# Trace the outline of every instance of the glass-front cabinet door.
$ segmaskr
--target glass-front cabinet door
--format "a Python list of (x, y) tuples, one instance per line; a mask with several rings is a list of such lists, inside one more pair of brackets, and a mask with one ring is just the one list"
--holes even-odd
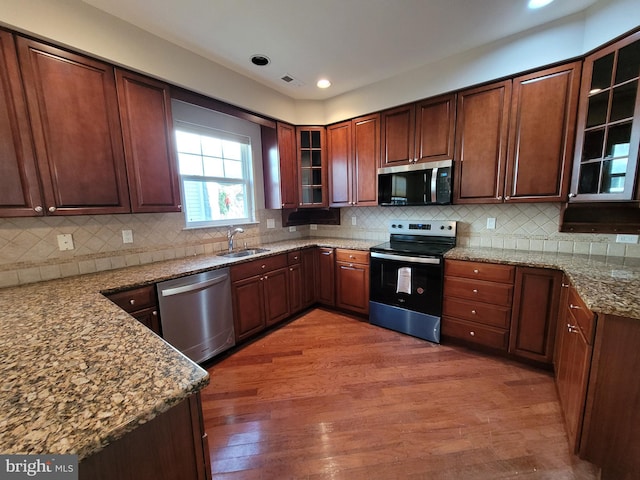
[(578, 118), (577, 135), (570, 201), (621, 201), (634, 199), (640, 135), (640, 99), (639, 90), (640, 68), (640, 31), (587, 57), (584, 65)]
[(325, 127), (297, 127), (298, 148), (300, 200), (299, 206), (304, 207), (324, 207), (328, 206), (327, 188), (327, 171), (325, 155)]

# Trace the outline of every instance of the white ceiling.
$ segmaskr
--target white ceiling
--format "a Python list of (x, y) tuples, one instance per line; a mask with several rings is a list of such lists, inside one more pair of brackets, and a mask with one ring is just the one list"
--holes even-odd
[[(295, 99), (323, 100), (432, 63), (475, 47), (512, 36), (586, 9), (599, 0), (557, 0), (541, 10), (531, 11), (526, 8), (527, 0), (83, 0), (84, 2), (240, 73)], [(271, 58), (271, 63), (263, 68), (250, 63), (252, 54), (262, 54)], [(333, 85), (327, 90), (318, 89), (314, 84), (321, 77), (329, 78)], [(304, 84), (299, 86), (284, 83), (280, 78), (287, 74)]]

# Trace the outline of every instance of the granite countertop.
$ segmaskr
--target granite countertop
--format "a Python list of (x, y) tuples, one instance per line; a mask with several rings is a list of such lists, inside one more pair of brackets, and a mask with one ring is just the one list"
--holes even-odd
[(577, 292), (588, 307), (596, 313), (624, 316), (640, 320), (640, 299), (637, 295), (640, 291), (640, 259), (626, 259), (619, 257), (611, 257), (556, 253), (552, 253), (486, 248), (470, 248), (456, 247), (445, 254), (445, 258), (473, 261), (488, 262), (562, 270), (568, 276)]
[(366, 249), (378, 242), (320, 239), (269, 244), (270, 251), (262, 255), (233, 259), (216, 256), (198, 256), (9, 288), (0, 289), (0, 424), (0, 453), (56, 454), (73, 453), (85, 458), (203, 388), (209, 381), (208, 373), (165, 342), (101, 294), (144, 285), (193, 273), (222, 267), (311, 245)]
[[(0, 378), (0, 451), (4, 453), (62, 454), (73, 453), (85, 458), (206, 386), (209, 380), (208, 373), (165, 342), (102, 295), (203, 271), (220, 268), (309, 246), (322, 246), (366, 250), (380, 242), (330, 238), (313, 238), (263, 245), (270, 250), (262, 254), (235, 259), (211, 255), (196, 256), (16, 287), (0, 289)], [(640, 302), (637, 298), (640, 285), (640, 268), (615, 259), (506, 250), (458, 247), (446, 253), (446, 258), (560, 269), (567, 273), (586, 304), (596, 312), (640, 318)]]

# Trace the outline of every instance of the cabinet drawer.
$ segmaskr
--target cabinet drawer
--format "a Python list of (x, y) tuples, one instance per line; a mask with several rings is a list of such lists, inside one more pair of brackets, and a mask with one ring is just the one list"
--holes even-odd
[(513, 290), (513, 286), (508, 284), (491, 282), (454, 277), (445, 277), (444, 292), (445, 297), (449, 296), (469, 299), (481, 302), (510, 307), (512, 303)]
[(488, 263), (453, 260), (445, 260), (445, 275), (450, 276), (454, 276), (506, 283), (513, 283), (515, 276), (515, 266)]
[(336, 261), (340, 261), (350, 263), (369, 264), (369, 252), (365, 251), (354, 250), (340, 249), (336, 249)]
[(510, 323), (511, 309), (507, 307), (467, 301), (451, 297), (446, 297), (443, 303), (443, 315), (451, 316), (483, 324), (504, 328), (508, 328)]
[(260, 259), (237, 265), (233, 265), (231, 268), (231, 280), (233, 281), (246, 278), (277, 269), (286, 267), (288, 263), (287, 254), (282, 254), (274, 256)]
[(107, 295), (110, 300), (129, 313), (157, 305), (155, 286), (152, 285), (144, 287), (138, 288)]
[(297, 264), (301, 262), (301, 250), (297, 250), (293, 252), (289, 252), (287, 255), (287, 260), (289, 265), (292, 265)]
[(441, 330), (442, 335), (459, 339), (493, 348), (503, 350), (507, 350), (508, 342), (508, 331), (451, 318), (447, 317), (443, 317), (442, 321)]
[(573, 287), (569, 289), (568, 303), (570, 314), (567, 321), (575, 320), (575, 322), (581, 330), (588, 344), (592, 345), (595, 329), (595, 316), (593, 312), (589, 310)]

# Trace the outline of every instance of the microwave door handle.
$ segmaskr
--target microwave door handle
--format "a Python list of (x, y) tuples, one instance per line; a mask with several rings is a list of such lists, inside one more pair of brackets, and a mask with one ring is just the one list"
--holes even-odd
[(438, 169), (437, 167), (432, 169), (431, 178), (431, 203), (436, 203), (437, 199), (437, 175)]

